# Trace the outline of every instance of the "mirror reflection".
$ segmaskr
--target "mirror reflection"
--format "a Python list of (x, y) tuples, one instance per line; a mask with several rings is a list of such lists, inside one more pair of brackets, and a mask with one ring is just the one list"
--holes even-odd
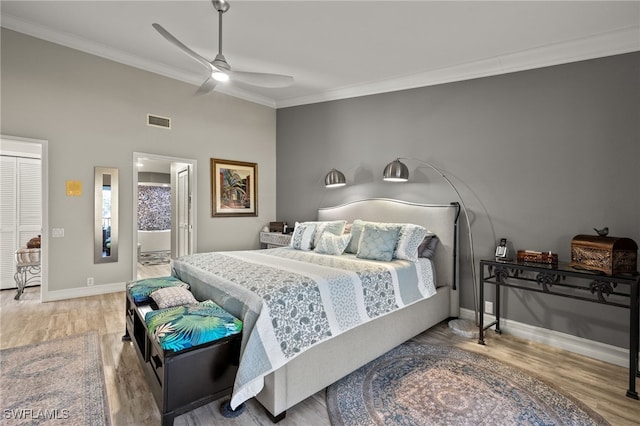
[(118, 258), (118, 169), (114, 168), (95, 167), (95, 223), (94, 246), (94, 263), (117, 262)]

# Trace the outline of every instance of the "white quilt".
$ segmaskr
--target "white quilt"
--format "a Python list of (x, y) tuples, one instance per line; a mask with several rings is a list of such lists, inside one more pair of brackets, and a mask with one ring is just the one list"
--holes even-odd
[(234, 387), (231, 406), (235, 408), (260, 392), (264, 385), (264, 377), (308, 348), (370, 320), (435, 294), (435, 276), (430, 259), (421, 259), (417, 262), (398, 260), (387, 262), (358, 259), (353, 255), (333, 256), (295, 250), (285, 247), (265, 250), (206, 253), (190, 255), (173, 262), (174, 275), (191, 285), (191, 289), (198, 300), (211, 299), (244, 322), (240, 363)]

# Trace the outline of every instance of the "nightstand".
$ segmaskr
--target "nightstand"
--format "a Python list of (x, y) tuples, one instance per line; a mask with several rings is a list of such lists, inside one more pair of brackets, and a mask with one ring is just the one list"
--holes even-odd
[(266, 245), (266, 248), (271, 248), (287, 246), (290, 244), (291, 238), (291, 234), (284, 234), (277, 232), (266, 232), (262, 231), (260, 234), (260, 241), (261, 245)]

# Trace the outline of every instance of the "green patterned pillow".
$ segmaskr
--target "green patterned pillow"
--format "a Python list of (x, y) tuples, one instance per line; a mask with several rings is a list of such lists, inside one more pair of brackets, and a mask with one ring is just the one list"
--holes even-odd
[(172, 276), (167, 276), (165, 277), (159, 277), (140, 280), (127, 283), (127, 290), (131, 296), (135, 304), (150, 303), (150, 294), (155, 291), (161, 288), (178, 286), (189, 290), (189, 285)]
[(400, 231), (400, 227), (383, 225), (370, 224), (366, 224), (363, 229), (360, 239), (358, 250), (356, 257), (366, 259), (389, 261), (393, 258), (394, 251)]
[(341, 255), (344, 251), (348, 244), (351, 239), (351, 234), (338, 235), (334, 235), (329, 233), (323, 233), (319, 241), (314, 250), (315, 252), (324, 254), (337, 255)]
[(178, 351), (210, 342), (241, 332), (243, 323), (212, 301), (208, 300), (194, 304), (151, 311), (146, 314), (145, 319), (148, 329), (164, 350)]

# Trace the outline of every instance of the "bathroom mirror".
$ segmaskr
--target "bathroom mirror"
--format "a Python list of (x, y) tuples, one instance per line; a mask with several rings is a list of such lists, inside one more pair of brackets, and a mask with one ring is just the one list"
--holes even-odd
[(95, 214), (94, 237), (94, 263), (118, 262), (118, 168), (95, 167), (95, 199), (94, 210)]

